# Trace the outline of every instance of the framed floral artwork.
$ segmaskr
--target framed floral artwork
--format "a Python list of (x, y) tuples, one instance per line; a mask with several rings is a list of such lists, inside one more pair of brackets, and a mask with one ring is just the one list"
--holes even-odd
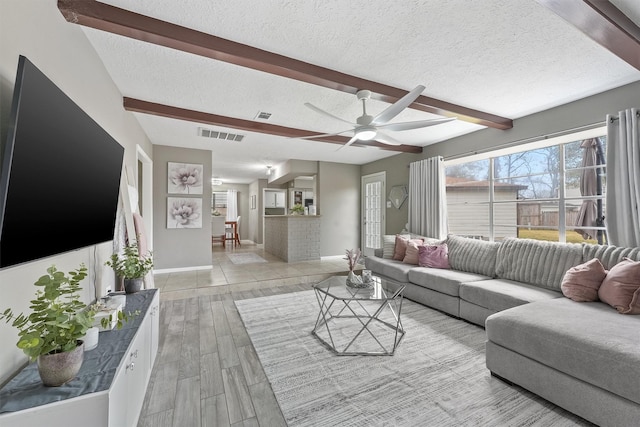
[(168, 162), (168, 193), (187, 194), (203, 194), (203, 164), (192, 164), (184, 163)]
[(193, 197), (167, 197), (167, 229), (182, 228), (202, 228), (202, 199)]

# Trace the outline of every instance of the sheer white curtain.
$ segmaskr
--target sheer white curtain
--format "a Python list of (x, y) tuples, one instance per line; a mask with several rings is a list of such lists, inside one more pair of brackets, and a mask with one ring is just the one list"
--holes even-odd
[(605, 216), (607, 229), (608, 243), (615, 246), (636, 247), (640, 246), (640, 213), (639, 209), (640, 199), (640, 111), (634, 108), (619, 112), (617, 118), (609, 115), (607, 117), (607, 173), (606, 212)]
[(236, 221), (238, 216), (237, 190), (229, 189), (227, 191), (227, 212), (226, 219), (229, 221)]
[(445, 173), (442, 157), (435, 157), (411, 163), (410, 167), (408, 217), (409, 231), (423, 236), (444, 239), (447, 233), (447, 219)]

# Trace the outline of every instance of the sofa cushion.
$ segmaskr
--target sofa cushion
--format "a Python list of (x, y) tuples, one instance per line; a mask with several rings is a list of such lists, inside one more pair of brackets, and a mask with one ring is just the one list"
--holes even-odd
[(486, 321), (487, 340), (569, 375), (640, 404), (640, 346), (638, 337), (640, 333), (640, 316), (621, 316), (607, 305), (601, 302), (579, 303), (566, 298), (560, 298), (551, 300), (535, 302), (500, 312), (489, 316)]
[(598, 291), (607, 273), (599, 259), (594, 258), (584, 263), (571, 268), (565, 273), (561, 284), (561, 288), (563, 295), (577, 302), (592, 302), (598, 300)]
[(469, 282), (477, 280), (486, 280), (490, 277), (478, 274), (446, 269), (437, 269), (425, 267), (415, 267), (408, 272), (408, 278), (411, 283), (452, 296), (459, 296), (459, 285), (463, 282)]
[(640, 262), (633, 261), (629, 259), (625, 259), (611, 268), (604, 279), (598, 291), (598, 297), (604, 302), (615, 308), (619, 313), (626, 314), (640, 314)]
[(496, 268), (497, 277), (547, 288), (560, 292), (562, 279), (566, 271), (573, 267), (582, 263), (582, 246), (578, 244), (550, 242), (529, 239), (507, 238), (499, 245)]
[(452, 269), (466, 272), (475, 273), (490, 277), (495, 277), (496, 259), (498, 250), (500, 243), (467, 238), (453, 235), (449, 235), (446, 240), (448, 247), (449, 264)]
[(629, 258), (633, 260), (640, 261), (640, 248), (633, 248), (619, 247), (608, 245), (598, 245), (582, 243), (583, 257), (583, 261), (587, 261), (594, 258), (598, 258), (601, 262), (606, 270), (610, 270), (615, 265), (625, 258)]
[(536, 301), (544, 300), (562, 297), (562, 293), (555, 291), (546, 289), (535, 286), (503, 279), (493, 279), (464, 283), (459, 286), (460, 298), (466, 301), (493, 311), (499, 311)]
[(390, 260), (377, 257), (372, 257), (370, 256), (365, 258), (365, 268), (371, 270), (374, 274), (383, 275), (399, 282), (408, 282), (408, 272), (413, 268), (417, 268), (417, 266), (403, 263), (402, 261)]

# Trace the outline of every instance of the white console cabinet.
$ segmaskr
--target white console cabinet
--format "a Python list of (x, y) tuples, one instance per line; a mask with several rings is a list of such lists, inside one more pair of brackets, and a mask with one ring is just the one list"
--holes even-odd
[[(101, 360), (114, 359), (115, 373), (110, 369), (112, 377), (110, 384), (104, 385), (97, 390), (76, 396), (11, 412), (0, 413), (0, 426), (5, 427), (43, 426), (52, 427), (84, 426), (101, 427), (133, 427), (137, 425), (150, 376), (154, 363), (158, 347), (159, 309), (159, 290), (153, 289), (139, 292), (150, 293), (141, 310), (142, 318), (136, 329), (131, 328), (100, 333), (99, 347), (85, 354), (85, 361), (79, 375), (76, 379), (75, 387), (84, 386), (81, 381), (96, 381), (91, 376), (100, 375)], [(62, 391), (55, 388), (38, 387), (43, 395)], [(117, 349), (119, 338), (131, 341), (125, 349)], [(109, 334), (110, 341), (103, 342), (104, 334)], [(98, 353), (88, 360), (88, 354), (94, 351)], [(129, 299), (124, 310), (129, 311)], [(11, 381), (4, 388), (11, 386)]]

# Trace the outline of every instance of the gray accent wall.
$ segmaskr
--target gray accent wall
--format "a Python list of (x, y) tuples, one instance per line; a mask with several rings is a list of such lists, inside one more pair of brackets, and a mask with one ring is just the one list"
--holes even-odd
[[(19, 55), (26, 56), (65, 93), (125, 148), (124, 167), (136, 171), (136, 146), (140, 146), (148, 155), (152, 157), (152, 145), (142, 130), (133, 113), (125, 111), (122, 106), (122, 95), (116, 87), (80, 26), (66, 22), (58, 9), (55, 1), (2, 0), (0, 16), (1, 37), (0, 38), (0, 144), (3, 149), (7, 137), (9, 114)], [(113, 251), (112, 241), (0, 270), (0, 310), (11, 307), (16, 313), (29, 312), (29, 304), (35, 293), (36, 288), (33, 284), (52, 264), (65, 273), (78, 268), (82, 262), (89, 268), (89, 275), (82, 283), (82, 298), (85, 303), (93, 302), (97, 295), (102, 296), (108, 288), (114, 289), (116, 279), (112, 269), (104, 264)], [(12, 377), (28, 360), (22, 351), (15, 346), (18, 338), (17, 330), (4, 322), (0, 322), (0, 341), (4, 344), (0, 348), (0, 385)], [(36, 245), (47, 236), (28, 236), (28, 244)], [(72, 233), (82, 230), (68, 230)]]
[[(399, 185), (405, 183), (408, 187), (409, 175), (408, 166), (411, 162), (440, 155), (446, 158), (467, 155), (477, 152), (500, 148), (505, 145), (532, 142), (537, 139), (544, 139), (557, 133), (600, 124), (604, 127), (607, 114), (615, 114), (628, 108), (640, 107), (640, 82), (636, 82), (541, 112), (514, 120), (514, 128), (505, 131), (489, 128), (438, 143), (426, 146), (421, 154), (401, 154), (367, 164), (362, 166), (362, 176), (382, 171), (387, 171), (387, 192), (395, 185)], [(401, 210), (387, 209), (386, 230), (387, 234), (392, 234), (401, 230), (408, 219), (407, 201)]]
[(249, 192), (250, 184), (237, 184), (224, 184), (214, 187), (216, 191), (226, 191), (230, 189), (236, 190), (238, 195), (238, 214), (241, 218), (239, 229), (240, 240), (244, 240), (249, 239), (250, 215), (250, 201)]
[[(154, 270), (167, 270), (193, 268), (206, 268), (212, 266), (211, 242), (211, 181), (212, 155), (210, 150), (201, 150), (155, 145), (153, 149), (154, 156), (153, 173), (153, 196)], [(203, 194), (199, 195), (175, 194), (168, 194), (168, 162), (203, 164)], [(167, 228), (167, 197), (194, 197), (202, 199), (202, 228)]]
[(487, 149), (519, 141), (529, 142), (533, 139), (544, 139), (544, 136), (582, 127), (598, 124), (605, 125), (606, 114), (612, 114), (617, 115), (619, 111), (634, 107), (640, 107), (640, 82), (636, 82), (560, 106), (514, 120), (514, 125), (512, 129), (504, 131), (489, 128), (425, 147), (420, 158), (427, 158), (439, 155), (445, 158)]
[(361, 166), (355, 165), (326, 162), (318, 162), (318, 198), (317, 212), (321, 217), (320, 231), (321, 235), (320, 256), (327, 256), (344, 255), (346, 250), (360, 247), (360, 198)]
[(249, 207), (249, 216), (248, 214), (249, 221), (246, 225), (247, 234), (247, 238), (258, 244), (263, 244), (263, 230), (264, 224), (263, 217), (264, 213), (263, 202), (264, 204), (263, 195), (263, 189), (267, 187), (267, 179), (260, 179), (251, 183), (248, 190), (249, 194), (249, 205), (251, 202), (251, 198), (255, 196), (256, 201), (255, 204), (256, 208), (251, 210), (251, 204)]
[(362, 166), (362, 175), (368, 175), (384, 171), (386, 171), (386, 192), (383, 205), (386, 213), (385, 234), (396, 234), (401, 232), (408, 220), (408, 198), (403, 204), (399, 210), (394, 207), (387, 207), (387, 203), (390, 190), (393, 186), (404, 185), (408, 188), (409, 176), (409, 171), (408, 167), (409, 163), (416, 160), (416, 156), (409, 154), (401, 154)]

